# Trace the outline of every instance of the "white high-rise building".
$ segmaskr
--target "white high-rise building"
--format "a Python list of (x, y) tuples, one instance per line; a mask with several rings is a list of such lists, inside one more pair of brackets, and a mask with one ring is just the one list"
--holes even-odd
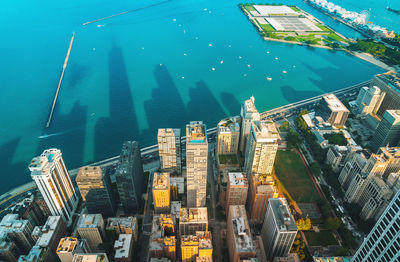
[(353, 262), (374, 262), (378, 261), (393, 262), (400, 261), (400, 191), (398, 191), (389, 204), (371, 231), (365, 239), (360, 247), (352, 259)]
[(276, 257), (286, 257), (289, 252), (297, 233), (297, 227), (294, 219), (289, 210), (288, 205), (285, 198), (274, 198), (269, 200), (268, 206), (263, 225), (261, 232), (261, 234), (266, 254), (268, 261), (272, 261)]
[(159, 128), (158, 131), (158, 146), (160, 161), (161, 169), (164, 171), (174, 171), (181, 172), (181, 129), (163, 128)]
[(202, 121), (191, 121), (186, 127), (186, 155), (187, 177), (187, 207), (201, 207), (205, 206), (206, 200), (206, 195), (208, 151), (208, 143), (207, 139), (206, 128)]
[(250, 132), (251, 126), (252, 121), (259, 121), (260, 119), (260, 115), (254, 104), (255, 100), (253, 96), (249, 99), (244, 101), (241, 108), (241, 116), (242, 120), (241, 127), (240, 138), (239, 151), (243, 154), (245, 153), (246, 145), (247, 138)]
[(363, 115), (372, 114), (370, 113), (376, 114), (380, 106), (382, 101), (385, 96), (385, 93), (381, 91), (381, 89), (376, 86), (371, 86), (369, 87), (365, 86), (367, 87), (362, 87), (359, 92), (357, 99), (356, 98), (357, 112), (358, 114)]
[(33, 158), (29, 166), (29, 170), (31, 171), (31, 177), (35, 182), (50, 211), (52, 215), (62, 217), (64, 221), (69, 222), (78, 203), (78, 197), (71, 180), (67, 169), (63, 160), (61, 151), (58, 149), (46, 149), (40, 156)]
[(251, 130), (247, 140), (246, 147), (244, 169), (249, 178), (253, 174), (267, 175), (272, 174), (273, 166), (278, 148), (278, 141), (280, 137), (274, 123), (271, 121), (253, 121), (251, 124)]

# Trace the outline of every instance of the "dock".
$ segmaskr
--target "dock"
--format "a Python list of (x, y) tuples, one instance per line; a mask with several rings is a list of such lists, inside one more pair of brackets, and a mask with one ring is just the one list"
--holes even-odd
[(82, 26), (86, 26), (86, 25), (98, 22), (104, 20), (119, 16), (133, 12), (134, 12), (145, 9), (163, 4), (168, 2), (171, 0), (167, 0), (160, 2), (156, 3), (141, 7), (129, 10), (119, 13), (108, 16), (94, 20), (83, 23), (82, 22)]
[(60, 77), (56, 91), (51, 108), (48, 119), (46, 123), (46, 128), (49, 128), (51, 122), (55, 107), (58, 97), (59, 92), (62, 82), (65, 71), (67, 67), (67, 65), (71, 51), (74, 39), (75, 33), (74, 31), (73, 34), (71, 38), (69, 46), (66, 57), (65, 58), (64, 63), (62, 68), (62, 72)]

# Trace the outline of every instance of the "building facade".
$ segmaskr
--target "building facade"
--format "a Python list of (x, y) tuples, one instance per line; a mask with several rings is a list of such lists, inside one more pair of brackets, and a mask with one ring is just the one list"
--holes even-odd
[(99, 245), (103, 243), (103, 239), (105, 238), (105, 227), (103, 218), (101, 214), (82, 214), (77, 223), (76, 230), (80, 237), (85, 239), (90, 247), (91, 250), (95, 251), (99, 250)]
[(260, 115), (258, 111), (255, 106), (255, 99), (253, 96), (249, 99), (244, 101), (241, 108), (241, 121), (240, 140), (239, 149), (243, 156), (245, 153), (246, 146), (247, 140), (247, 138), (250, 132), (251, 127), (251, 123), (254, 121), (260, 121)]
[(137, 242), (138, 232), (138, 228), (137, 221), (136, 217), (128, 216), (130, 217), (117, 217), (109, 218), (107, 219), (107, 223), (106, 230), (110, 230), (114, 231), (117, 235), (122, 234), (130, 234), (133, 236), (133, 240)]
[(253, 121), (251, 124), (251, 130), (246, 143), (244, 170), (249, 178), (253, 174), (267, 175), (271, 174), (273, 170), (273, 166), (278, 148), (278, 141), (280, 137), (275, 125), (272, 121)]
[(268, 260), (271, 261), (276, 257), (283, 257), (287, 256), (295, 238), (297, 233), (297, 227), (295, 221), (293, 217), (290, 213), (286, 199), (282, 198), (277, 198), (275, 199), (270, 199), (268, 204), (268, 208), (265, 217), (261, 232), (262, 237), (266, 255)]
[(158, 143), (158, 148), (160, 160), (161, 169), (164, 171), (175, 172), (173, 171), (180, 173), (182, 168), (181, 161), (181, 129), (163, 128), (159, 128), (158, 131), (158, 137), (157, 135)]
[(376, 152), (382, 147), (388, 146), (393, 147), (398, 146), (400, 139), (400, 110), (387, 110), (384, 114), (376, 129), (371, 142), (372, 151)]
[(84, 253), (90, 253), (91, 251), (85, 239), (78, 239), (74, 237), (65, 237), (60, 239), (60, 241), (57, 248), (56, 253), (61, 262), (70, 262), (72, 261), (75, 254)]
[(398, 72), (390, 71), (385, 73), (379, 74), (372, 79), (371, 86), (377, 86), (381, 91), (385, 93), (385, 96), (382, 101), (378, 109), (377, 116), (382, 117), (386, 110), (399, 109), (400, 107), (400, 76)]
[(76, 182), (77, 184), (88, 213), (100, 213), (104, 216), (108, 217), (114, 215), (116, 211), (116, 204), (113, 195), (111, 184), (111, 180), (108, 174), (103, 171), (101, 167), (97, 166), (87, 166), (80, 168), (78, 173), (76, 177)]
[(198, 257), (207, 257), (212, 258), (212, 251), (213, 253), (212, 243), (211, 232), (207, 231), (197, 231), (195, 235), (185, 235), (181, 236), (181, 242), (180, 240), (181, 248), (181, 262), (196, 262)]
[(171, 195), (170, 188), (170, 174), (168, 173), (161, 173), (155, 172), (153, 175), (153, 180), (152, 189), (154, 205), (154, 209), (156, 213), (166, 213), (170, 211), (170, 199), (171, 201), (170, 193)]
[(200, 121), (191, 121), (186, 127), (186, 155), (187, 177), (187, 207), (201, 207), (206, 205), (206, 190), (208, 166), (208, 143), (206, 131), (206, 126)]
[(361, 88), (358, 95), (356, 100), (357, 110), (357, 114), (364, 116), (365, 115), (372, 114), (376, 114), (385, 96), (385, 93), (380, 90), (381, 89), (376, 86), (367, 86)]
[(237, 118), (232, 117), (232, 118), (225, 119), (219, 122), (217, 126), (217, 155), (230, 155), (237, 154), (239, 145), (240, 131), (240, 126)]
[(132, 214), (137, 213), (140, 209), (142, 197), (143, 190), (143, 169), (141, 157), (140, 147), (138, 142), (134, 141), (125, 141), (123, 145), (117, 169), (115, 175), (119, 197), (125, 214)]
[(228, 212), (230, 204), (231, 205), (245, 205), (246, 203), (248, 191), (248, 182), (246, 176), (246, 174), (241, 172), (230, 172), (232, 173), (228, 173), (228, 179), (226, 195), (225, 208)]
[(33, 158), (29, 166), (29, 170), (31, 171), (31, 177), (35, 182), (48, 207), (50, 210), (52, 215), (56, 216), (60, 216), (67, 222), (70, 220), (79, 200), (77, 194), (70, 178), (70, 176), (63, 160), (61, 151), (57, 149), (46, 149), (40, 156)]
[(323, 95), (320, 105), (316, 108), (316, 114), (322, 117), (326, 124), (327, 123), (328, 123), (333, 126), (345, 126), (348, 116), (350, 112), (337, 97), (333, 94)]
[(182, 208), (180, 209), (179, 220), (179, 233), (181, 236), (184, 235), (195, 235), (197, 230), (198, 231), (208, 231), (208, 221), (207, 208), (203, 207), (205, 208)]

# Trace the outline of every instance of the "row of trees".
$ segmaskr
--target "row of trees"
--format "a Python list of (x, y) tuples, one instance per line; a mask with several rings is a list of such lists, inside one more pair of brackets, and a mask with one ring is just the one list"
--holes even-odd
[(383, 44), (376, 41), (370, 39), (366, 40), (362, 40), (358, 39), (355, 43), (350, 43), (349, 47), (349, 50), (354, 51), (359, 51), (368, 53), (378, 57), (386, 63), (390, 64), (391, 65), (395, 65), (400, 64), (400, 51), (397, 50), (386, 46)]

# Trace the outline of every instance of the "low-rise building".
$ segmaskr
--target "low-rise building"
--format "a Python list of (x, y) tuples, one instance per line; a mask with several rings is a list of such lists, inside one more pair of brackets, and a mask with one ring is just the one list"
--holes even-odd
[(74, 237), (65, 237), (60, 239), (60, 241), (57, 248), (56, 253), (59, 258), (61, 262), (70, 262), (72, 261), (75, 254), (82, 253), (90, 253), (91, 251), (85, 239), (78, 239)]
[(132, 261), (133, 249), (133, 244), (134, 242), (131, 234), (120, 234), (118, 239), (116, 240), (114, 244), (115, 254), (114, 258), (115, 262), (130, 262)]
[(208, 221), (207, 208), (203, 207), (199, 208), (182, 208), (180, 209), (179, 222), (179, 232), (180, 236), (185, 235), (195, 235), (197, 231), (208, 231)]
[(36, 246), (43, 249), (48, 249), (52, 252), (52, 256), (56, 256), (56, 252), (59, 242), (62, 237), (64, 237), (66, 230), (66, 224), (63, 219), (59, 216), (49, 216), (44, 226), (41, 227), (40, 232), (40, 236), (36, 242)]
[(109, 262), (108, 258), (106, 254), (107, 253), (92, 253), (88, 254), (75, 254), (73, 259), (72, 262)]
[(14, 242), (1, 240), (3, 241), (0, 241), (0, 260), (6, 261), (9, 262), (15, 262), (17, 261), (19, 256), (21, 253), (17, 246), (16, 246)]
[(170, 193), (171, 195), (170, 188), (170, 174), (168, 173), (161, 173), (155, 172), (153, 175), (153, 180), (152, 189), (154, 205), (154, 209), (156, 213), (168, 213), (170, 210), (170, 198), (171, 200)]
[(327, 154), (326, 163), (331, 166), (333, 171), (336, 172), (338, 172), (343, 164), (347, 154), (348, 150), (346, 146), (342, 146), (336, 145), (334, 146), (329, 148)]
[(109, 218), (107, 219), (107, 223), (106, 230), (114, 230), (118, 235), (121, 234), (130, 234), (133, 236), (133, 240), (137, 242), (137, 234), (138, 236), (137, 230), (138, 232), (137, 225), (137, 221), (136, 217), (130, 216), (128, 217), (117, 217)]
[(248, 189), (248, 182), (246, 176), (246, 174), (241, 172), (230, 172), (232, 173), (228, 173), (228, 181), (227, 186), (225, 206), (225, 210), (228, 211), (229, 209), (229, 205), (244, 205), (246, 204)]
[(103, 218), (101, 214), (82, 214), (77, 223), (76, 230), (81, 238), (87, 239), (88, 244), (93, 251), (97, 251), (99, 245), (103, 243), (103, 239), (105, 236), (105, 229), (104, 222)]
[(195, 235), (185, 235), (181, 236), (181, 262), (195, 262), (197, 257), (208, 257), (212, 258), (213, 247), (212, 246), (211, 232), (207, 231), (197, 231)]
[(333, 126), (344, 127), (350, 112), (337, 97), (333, 94), (329, 94), (322, 97), (320, 105), (317, 107), (316, 114), (322, 117), (326, 123), (328, 123)]
[(150, 238), (149, 251), (150, 257), (155, 258), (161, 258), (165, 257), (173, 261), (177, 260), (176, 259), (176, 239), (175, 234), (176, 236), (175, 216), (168, 214), (161, 214), (153, 217), (152, 228), (152, 232)]

